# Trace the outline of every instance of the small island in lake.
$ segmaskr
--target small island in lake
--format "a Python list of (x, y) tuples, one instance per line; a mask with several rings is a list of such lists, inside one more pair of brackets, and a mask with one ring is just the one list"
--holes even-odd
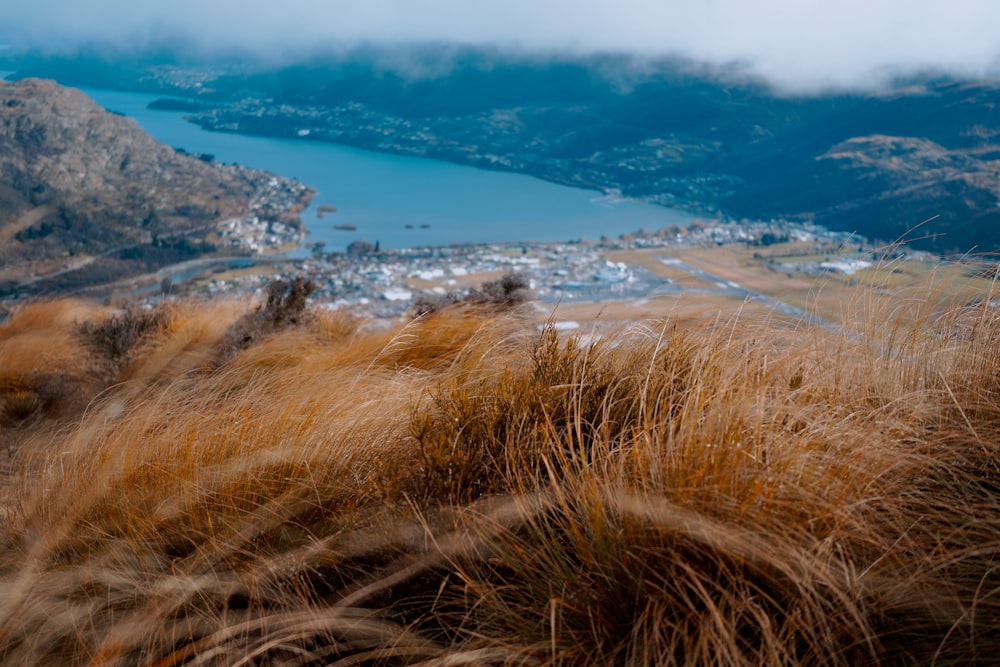
[(337, 211), (336, 207), (332, 205), (323, 205), (319, 205), (317, 208), (317, 218), (323, 218), (326, 213), (332, 213)]

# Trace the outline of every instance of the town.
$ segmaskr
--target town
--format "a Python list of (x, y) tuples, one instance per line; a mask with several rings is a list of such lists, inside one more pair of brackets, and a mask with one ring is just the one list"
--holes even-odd
[(216, 230), (221, 248), (243, 253), (256, 254), (281, 251), (296, 247), (303, 240), (303, 230), (298, 214), (308, 203), (314, 193), (309, 187), (294, 179), (275, 176), (269, 176), (256, 181), (256, 191), (249, 204), (247, 216), (226, 220), (218, 224)]
[[(245, 298), (264, 293), (269, 282), (303, 275), (317, 285), (311, 301), (324, 307), (350, 309), (379, 320), (406, 316), (418, 303), (459, 296), (485, 281), (510, 273), (520, 274), (528, 283), (538, 304), (596, 303), (642, 299), (687, 291), (707, 296), (720, 295), (743, 299), (768, 299), (724, 278), (696, 269), (671, 256), (687, 249), (708, 249), (732, 246), (751, 248), (758, 257), (777, 244), (799, 248), (800, 260), (784, 256), (765, 263), (775, 275), (850, 275), (871, 265), (880, 252), (871, 243), (843, 232), (832, 232), (811, 224), (780, 221), (708, 222), (697, 220), (688, 227), (669, 226), (657, 231), (637, 230), (634, 234), (591, 241), (580, 239), (559, 243), (535, 242), (375, 250), (370, 243), (356, 242), (345, 252), (324, 252), (318, 245), (308, 257), (291, 258), (285, 255), (263, 255), (209, 265), (183, 282), (170, 282), (170, 289), (147, 295), (149, 303), (180, 296)], [(698, 284), (670, 279), (657, 266), (689, 272)], [(894, 256), (927, 261), (932, 259), (927, 253), (898, 249)]]

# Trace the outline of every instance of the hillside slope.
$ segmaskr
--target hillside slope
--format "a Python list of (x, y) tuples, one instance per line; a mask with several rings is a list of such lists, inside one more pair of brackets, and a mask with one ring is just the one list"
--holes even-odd
[(13, 83), (0, 82), (0, 241), (0, 281), (12, 290), (20, 283), (86, 263), (88, 275), (77, 278), (79, 284), (111, 279), (210, 251), (212, 234), (220, 221), (251, 215), (251, 201), (264, 190), (272, 175), (235, 166), (216, 165), (160, 144), (129, 119), (107, 112), (78, 90), (62, 87), (50, 81), (28, 79)]

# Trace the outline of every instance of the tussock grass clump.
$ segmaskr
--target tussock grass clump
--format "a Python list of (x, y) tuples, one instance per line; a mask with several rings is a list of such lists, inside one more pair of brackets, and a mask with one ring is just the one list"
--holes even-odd
[[(271, 664), (440, 665), (717, 664), (722, 665), (989, 664), (1000, 649), (1000, 483), (1000, 319), (989, 306), (926, 308), (914, 300), (903, 314), (898, 303), (864, 303), (842, 332), (733, 318), (696, 331), (665, 320), (570, 338), (485, 305), (465, 304), (428, 313), (392, 331), (369, 332), (343, 315), (302, 311), (294, 326), (272, 326), (250, 345), (231, 346), (238, 308), (178, 303), (162, 323), (143, 331), (115, 385), (104, 388), (72, 422), (62, 424), (7, 481), (9, 518), (0, 538), (0, 660), (13, 664)], [(28, 335), (37, 326), (14, 318), (4, 325)]]
[(74, 330), (80, 320), (103, 317), (103, 311), (82, 302), (64, 301), (35, 303), (17, 309), (0, 327), (0, 427), (5, 429), (34, 424), (45, 415), (62, 415), (79, 408), (80, 398), (93, 393), (101, 382), (98, 378), (100, 363)]

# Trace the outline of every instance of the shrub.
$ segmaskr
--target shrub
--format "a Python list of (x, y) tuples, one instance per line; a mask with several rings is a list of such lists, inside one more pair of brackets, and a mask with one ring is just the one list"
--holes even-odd
[(130, 304), (122, 310), (98, 321), (86, 320), (78, 325), (77, 332), (110, 366), (110, 372), (117, 372), (128, 360), (129, 355), (140, 341), (164, 329), (169, 321), (170, 314), (168, 308), (163, 306), (146, 310)]
[(506, 274), (497, 280), (483, 283), (479, 289), (473, 289), (469, 294), (466, 300), (476, 303), (483, 303), (503, 307), (514, 307), (531, 299), (530, 280), (526, 274), (513, 272)]
[(288, 281), (280, 280), (274, 281), (267, 286), (267, 301), (234, 322), (224, 337), (224, 355), (229, 356), (282, 329), (300, 324), (310, 319), (307, 311), (308, 297), (317, 289), (315, 283), (300, 276)]
[(413, 317), (425, 316), (442, 309), (460, 303), (481, 305), (504, 309), (510, 309), (529, 301), (532, 297), (529, 277), (522, 273), (511, 272), (496, 280), (485, 282), (478, 288), (473, 288), (464, 296), (454, 291), (443, 295), (424, 295), (415, 300), (411, 313)]
[(460, 303), (463, 299), (461, 295), (454, 291), (441, 295), (434, 295), (424, 294), (417, 297), (411, 309), (411, 316), (415, 318), (426, 316), (450, 306)]

